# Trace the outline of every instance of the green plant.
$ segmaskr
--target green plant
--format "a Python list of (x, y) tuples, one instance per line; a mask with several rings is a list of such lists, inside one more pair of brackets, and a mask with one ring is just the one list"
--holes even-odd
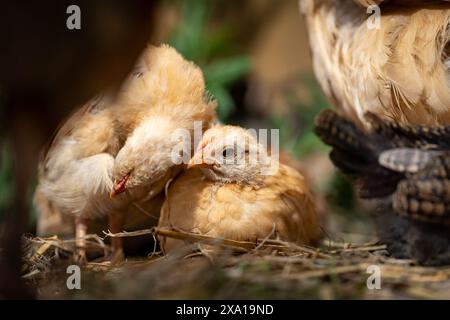
[(294, 108), (293, 117), (272, 117), (271, 121), (272, 127), (280, 128), (280, 145), (296, 157), (301, 158), (314, 152), (329, 152), (329, 147), (322, 143), (314, 132), (314, 119), (320, 111), (330, 107), (319, 86), (313, 76), (303, 76), (300, 80), (306, 87), (311, 96), (310, 102), (303, 102), (296, 98), (287, 96), (287, 99)]
[(174, 47), (186, 58), (193, 61), (201, 67), (204, 73), (207, 88), (210, 93), (218, 102), (218, 113), (220, 120), (225, 122), (234, 110), (236, 106), (230, 94), (229, 89), (231, 85), (243, 77), (250, 70), (251, 64), (249, 56), (233, 54), (235, 51), (231, 29), (225, 25), (220, 25), (217, 29), (206, 28), (210, 25), (211, 15), (216, 3), (205, 0), (183, 0), (181, 7), (181, 16), (180, 21), (169, 42)]

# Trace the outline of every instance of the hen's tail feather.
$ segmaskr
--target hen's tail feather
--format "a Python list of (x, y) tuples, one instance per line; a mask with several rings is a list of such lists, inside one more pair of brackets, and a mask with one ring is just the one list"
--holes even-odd
[(354, 163), (354, 159), (350, 154), (334, 149), (330, 155), (332, 162), (345, 174), (353, 178), (357, 181), (359, 196), (366, 199), (373, 198), (382, 198), (390, 195), (394, 192), (398, 183), (402, 178), (402, 174), (391, 171), (375, 164), (362, 166), (361, 163)]
[(393, 197), (393, 205), (395, 210), (401, 214), (420, 221), (440, 223), (450, 223), (450, 161), (448, 151), (440, 156), (433, 158), (425, 169), (421, 170), (418, 174), (400, 183)]
[(364, 117), (370, 124), (373, 132), (390, 140), (397, 147), (422, 148), (425, 146), (434, 146), (445, 149), (450, 148), (450, 126), (431, 127), (425, 126), (404, 126), (392, 121), (385, 121), (373, 113), (367, 112)]
[(352, 123), (331, 110), (324, 110), (316, 117), (315, 124), (315, 132), (325, 143), (339, 150), (347, 151), (357, 153), (362, 150), (369, 151), (370, 149), (368, 138), (363, 132)]
[[(388, 196), (394, 192), (397, 184), (403, 175), (382, 167), (378, 162), (378, 158), (381, 152), (390, 146), (387, 139), (380, 139), (379, 136), (366, 134), (352, 123), (331, 110), (325, 110), (316, 118), (315, 125), (315, 132), (325, 143), (333, 147), (330, 157), (335, 166), (339, 168), (342, 172), (356, 179), (360, 188), (360, 196), (364, 198), (375, 198)], [(388, 130), (381, 127), (380, 125), (380, 130)]]
[(413, 180), (405, 180), (399, 183), (398, 188), (393, 197), (393, 207), (400, 215), (409, 217), (414, 220), (432, 223), (450, 224), (450, 203), (448, 200), (448, 192), (445, 191), (444, 194), (439, 195), (432, 192), (429, 188), (437, 188), (441, 189), (446, 185), (448, 186), (448, 180), (443, 181), (435, 179), (428, 180), (417, 181)]

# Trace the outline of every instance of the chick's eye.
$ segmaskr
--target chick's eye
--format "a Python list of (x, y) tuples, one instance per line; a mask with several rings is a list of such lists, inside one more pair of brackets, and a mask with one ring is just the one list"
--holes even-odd
[(223, 157), (225, 158), (229, 158), (234, 157), (234, 149), (232, 148), (225, 148), (222, 153)]

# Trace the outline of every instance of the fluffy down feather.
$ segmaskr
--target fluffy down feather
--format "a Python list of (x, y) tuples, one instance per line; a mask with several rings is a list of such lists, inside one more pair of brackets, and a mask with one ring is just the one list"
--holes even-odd
[[(62, 126), (50, 143), (40, 167), (39, 182), (35, 196), (36, 207), (42, 210), (40, 214), (44, 220), (55, 212), (84, 220), (96, 219), (106, 216), (125, 216), (130, 211), (154, 211), (154, 207), (161, 203), (158, 197), (168, 180), (172, 178), (182, 169), (182, 165), (174, 165), (171, 156), (172, 150), (180, 141), (171, 138), (176, 129), (186, 129), (193, 137), (194, 121), (201, 121), (204, 128), (208, 128), (215, 120), (215, 104), (207, 95), (201, 70), (192, 63), (185, 60), (173, 49), (167, 46), (149, 48), (143, 53), (136, 70), (128, 79), (115, 99), (105, 96), (94, 99), (81, 108)], [(40, 228), (41, 233), (46, 233), (45, 228)], [(118, 227), (120, 232), (121, 222)]]
[[(450, 6), (446, 1), (408, 1), (402, 1), (403, 6), (397, 1), (386, 1), (381, 8), (380, 30), (368, 28), (367, 21), (372, 18), (365, 9), (348, 1), (301, 0), (301, 6), (308, 27), (315, 73), (323, 89), (339, 112), (359, 123), (368, 124), (363, 115), (369, 111), (402, 124), (424, 124), (431, 125), (450, 123), (450, 80), (449, 68)], [(367, 5), (368, 1), (359, 1), (362, 5)], [(407, 3), (416, 4), (408, 7)]]
[[(195, 160), (212, 158), (208, 143), (215, 149), (228, 137), (234, 135), (246, 136), (245, 130), (236, 127), (226, 126), (212, 128), (204, 134), (201, 147), (191, 160), (189, 168), (170, 186), (162, 210), (159, 226), (172, 227), (186, 231), (222, 238), (253, 241), (258, 238), (264, 238), (271, 235), (284, 240), (306, 244), (315, 244), (321, 237), (323, 220), (316, 211), (314, 199), (302, 175), (288, 166), (281, 164), (276, 172), (266, 175), (260, 174), (264, 161), (254, 166), (247, 165), (240, 167), (235, 164), (212, 165), (202, 162), (196, 164)], [(181, 245), (183, 241), (161, 238), (162, 248), (167, 252)], [(256, 146), (260, 152), (261, 148), (252, 137), (248, 139), (248, 147)]]

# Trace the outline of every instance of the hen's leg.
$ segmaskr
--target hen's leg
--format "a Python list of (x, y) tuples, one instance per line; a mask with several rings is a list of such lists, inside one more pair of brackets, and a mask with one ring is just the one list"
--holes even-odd
[[(112, 255), (112, 262), (120, 262), (124, 260), (123, 246), (123, 242), (122, 238), (118, 237), (111, 237)], [(123, 231), (124, 219), (123, 214), (110, 214), (108, 217), (108, 224), (109, 228), (112, 233), (118, 233)]]
[(87, 262), (86, 253), (86, 244), (85, 237), (87, 234), (87, 232), (89, 220), (84, 218), (77, 217), (75, 220), (75, 226), (76, 248), (75, 259), (79, 264), (85, 263)]

